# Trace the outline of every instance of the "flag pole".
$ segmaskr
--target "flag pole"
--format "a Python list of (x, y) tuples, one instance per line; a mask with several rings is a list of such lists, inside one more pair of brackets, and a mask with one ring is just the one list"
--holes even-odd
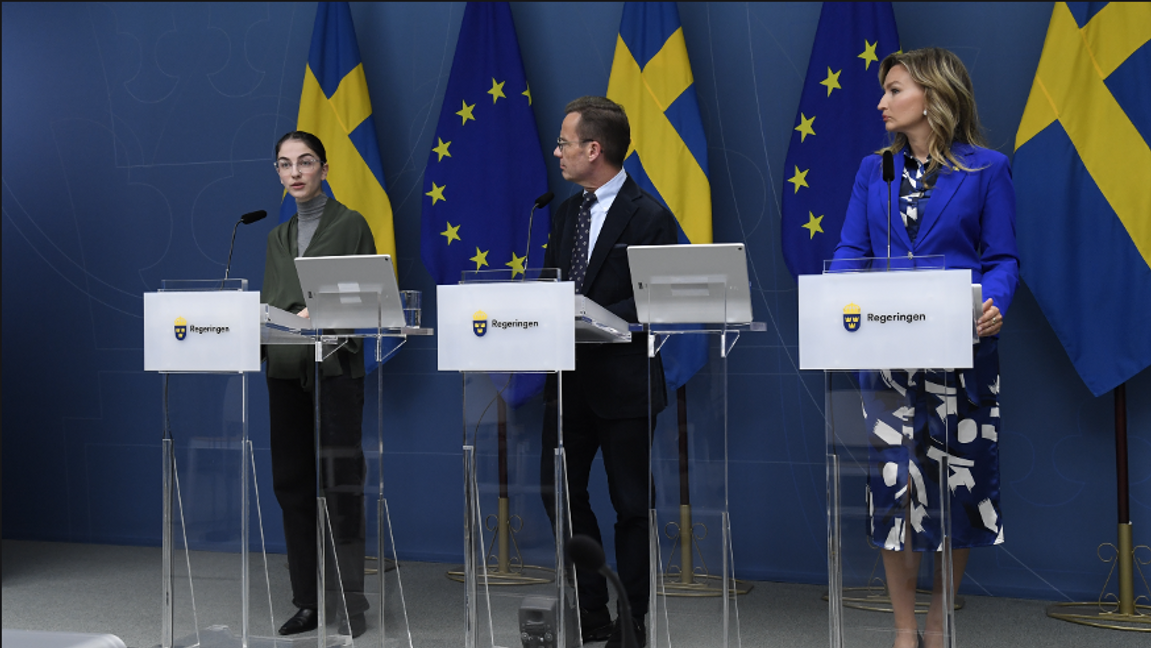
[[(1116, 544), (1106, 543), (1100, 545), (1098, 553), (1103, 561), (1113, 563), (1097, 602), (1083, 602), (1056, 604), (1048, 607), (1047, 615), (1053, 618), (1104, 629), (1144, 632), (1151, 632), (1151, 605), (1136, 604), (1134, 581), (1136, 565), (1135, 552), (1141, 550), (1151, 554), (1151, 548), (1145, 545), (1135, 546), (1133, 540), (1133, 527), (1130, 520), (1126, 392), (1126, 383), (1122, 383), (1114, 389), (1114, 427), (1115, 431), (1118, 523)], [(1116, 575), (1118, 594), (1107, 594), (1112, 575)], [(1140, 568), (1140, 576), (1147, 596), (1151, 594), (1146, 577)], [(1104, 558), (1104, 548), (1109, 548), (1116, 553), (1113, 559)], [(1151, 558), (1141, 560), (1138, 564), (1151, 564)]]
[[(670, 537), (673, 541), (673, 553), (664, 572), (665, 576), (676, 576), (673, 570), (675, 558), (674, 554), (677, 544), (679, 554), (678, 579), (664, 578), (663, 595), (668, 596), (699, 597), (719, 596), (723, 594), (723, 586), (716, 587), (711, 583), (722, 578), (711, 573), (703, 557), (699, 541), (708, 535), (706, 524), (694, 522), (690, 497), (690, 468), (686, 384), (676, 388), (677, 406), (677, 424), (679, 491), (679, 523), (668, 523), (668, 527), (675, 529), (675, 535)], [(732, 596), (747, 594), (754, 586), (732, 578), (727, 595)], [(696, 570), (695, 555), (700, 557), (700, 568)], [(698, 525), (702, 530), (701, 535), (696, 535), (695, 530)]]
[[(492, 532), (491, 540), (486, 549), (483, 568), (489, 585), (536, 585), (554, 581), (552, 571), (542, 566), (526, 564), (514, 536), (522, 529), (522, 517), (512, 514), (509, 493), (509, 473), (507, 439), (507, 404), (499, 391), (494, 398), (497, 406), (497, 469), (498, 489), (497, 512), (493, 515), (488, 515), (485, 523), (488, 531)], [(464, 583), (467, 575), (461, 570), (449, 570), (446, 575), (451, 580)]]

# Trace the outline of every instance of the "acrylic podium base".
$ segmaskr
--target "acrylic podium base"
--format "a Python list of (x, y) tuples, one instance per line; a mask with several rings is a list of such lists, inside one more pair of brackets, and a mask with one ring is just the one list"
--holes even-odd
[[(227, 626), (216, 625), (203, 629), (196, 635), (192, 635), (175, 640), (173, 648), (242, 648), (241, 638)], [(313, 634), (296, 637), (271, 637), (249, 636), (246, 648), (317, 648), (317, 637)], [(340, 648), (353, 645), (350, 637), (328, 633), (326, 648)]]

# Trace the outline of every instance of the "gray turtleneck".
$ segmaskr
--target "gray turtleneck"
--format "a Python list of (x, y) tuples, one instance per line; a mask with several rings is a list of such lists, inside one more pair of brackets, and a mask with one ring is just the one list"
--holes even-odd
[(323, 192), (308, 202), (297, 202), (298, 214), (298, 256), (303, 256), (319, 225), (328, 198)]

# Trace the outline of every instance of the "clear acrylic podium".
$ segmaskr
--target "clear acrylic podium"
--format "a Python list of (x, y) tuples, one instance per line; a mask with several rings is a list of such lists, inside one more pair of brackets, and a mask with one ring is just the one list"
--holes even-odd
[[(562, 422), (562, 371), (575, 370), (575, 344), (628, 342), (631, 338), (627, 323), (575, 293), (571, 282), (558, 282), (555, 270), (527, 270), (528, 280), (513, 281), (508, 271), (466, 273), (460, 285), (440, 285), (437, 292), (439, 370), (460, 372), (463, 384), (464, 565), (462, 571), (448, 574), (464, 582), (467, 624), (464, 645), (468, 648), (515, 647), (533, 645), (574, 648), (580, 644), (574, 574), (565, 578), (565, 540), (570, 534)], [(542, 494), (541, 408), (538, 399), (526, 402), (542, 388), (549, 374), (559, 385), (555, 413), (559, 437), (550, 476), (555, 486), (549, 502), (555, 516), (549, 516)]]
[[(308, 320), (259, 302), (259, 293), (247, 291), (247, 280), (164, 281), (159, 292), (145, 294), (145, 370), (162, 373), (164, 424), (163, 453), (163, 596), (160, 646), (323, 646), (355, 644), (350, 635), (338, 635), (322, 624), (315, 634), (279, 638), (275, 630), (294, 613), (283, 555), (267, 554), (264, 530), (266, 525), (279, 526), (279, 517), (265, 521), (260, 500), (271, 496), (271, 458), (267, 449), (253, 447), (248, 431), (248, 374), (260, 371), (260, 344), (311, 345), (318, 354), (329, 353), (351, 336), (376, 340), (370, 348), (379, 362), (397, 351), (409, 335), (429, 335), (431, 330), (402, 327), (349, 331), (339, 337), (307, 328)], [(382, 473), (382, 411), (378, 411), (376, 438), (368, 440), (366, 490), (375, 492), (377, 504), (368, 511), (367, 545), (375, 548), (380, 566), (364, 588), (380, 644), (411, 646), (399, 569), (385, 572), (384, 558), (395, 560)], [(327, 590), (324, 571), (335, 567), (321, 484), (317, 484), (320, 515), (317, 520), (319, 605), (322, 614), (342, 609), (342, 588)], [(398, 594), (389, 626), (384, 626), (385, 590)], [(399, 343), (385, 351), (388, 337)], [(382, 378), (377, 371), (377, 390), (382, 392)]]
[(932, 617), (941, 626), (943, 645), (955, 647), (951, 491), (967, 487), (969, 461), (954, 454), (972, 431), (955, 428), (957, 399), (965, 398), (963, 386), (955, 383), (956, 370), (972, 368), (975, 312), (979, 299), (973, 296), (970, 270), (944, 270), (941, 257), (910, 259), (863, 259), (828, 262), (824, 274), (799, 277), (800, 368), (825, 371), (825, 430), (827, 483), (829, 639), (831, 648), (889, 646), (897, 639), (892, 607), (913, 611), (921, 634), (931, 605), (933, 585), (939, 588)]
[[(641, 323), (632, 327), (647, 334), (650, 361), (660, 351), (665, 369), (676, 358), (706, 353), (706, 363), (685, 386), (668, 395), (668, 406), (656, 418), (651, 446), (652, 498), (654, 508), (650, 511), (651, 587), (648, 621), (648, 645), (655, 647), (692, 646), (740, 646), (738, 600), (751, 586), (736, 579), (729, 504), (728, 403), (728, 363), (743, 333), (765, 331), (764, 322), (753, 322), (743, 245), (662, 246), (651, 249), (646, 270), (629, 249), (633, 283), (642, 282), (650, 288), (636, 296)], [(676, 257), (690, 253), (694, 259)]]

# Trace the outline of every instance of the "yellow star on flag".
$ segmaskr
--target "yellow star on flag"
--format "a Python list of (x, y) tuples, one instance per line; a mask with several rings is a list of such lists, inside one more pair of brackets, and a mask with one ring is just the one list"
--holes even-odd
[(450, 222), (447, 222), (447, 229), (439, 234), (441, 234), (447, 238), (447, 246), (454, 240), (463, 240), (459, 237), (458, 232), (460, 225), (452, 226)]
[(842, 89), (839, 83), (839, 77), (842, 71), (842, 70), (833, 73), (829, 67), (827, 68), (828, 74), (826, 79), (820, 82), (821, 85), (825, 85), (827, 88), (827, 96), (830, 97), (833, 90), (836, 89)]
[(443, 193), (447, 185), (439, 186), (433, 182), (433, 189), (425, 194), (433, 199), (433, 206), (440, 200), (447, 201), (443, 194)]
[(518, 274), (524, 274), (524, 265), (528, 256), (519, 257), (512, 251), (512, 260), (505, 264), (507, 266), (511, 268), (513, 272), (512, 276), (513, 278)]
[(506, 82), (498, 82), (492, 77), (492, 88), (487, 93), (493, 96), (493, 103), (494, 105), (499, 98), (506, 98), (506, 97), (503, 91), (503, 87)]
[(438, 146), (433, 148), (433, 151), (437, 153), (439, 157), (437, 161), (442, 161), (443, 157), (451, 157), (448, 148), (451, 143), (450, 141), (445, 143), (441, 139), (437, 137)]
[(815, 217), (812, 212), (809, 212), (809, 222), (801, 226), (801, 227), (809, 229), (810, 235), (809, 239), (813, 239), (816, 233), (823, 233), (821, 222), (824, 216)]
[(488, 251), (481, 251), (477, 246), (476, 251), (476, 255), (468, 259), (476, 264), (476, 269), (477, 271), (483, 266), (489, 265), (486, 258)]
[(529, 102), (529, 106), (532, 105), (532, 99), (530, 89), (530, 85), (528, 85), (526, 90), (522, 93), (521, 94), (527, 97)]
[(810, 169), (801, 171), (795, 165), (795, 175), (786, 181), (794, 183), (794, 193), (797, 193), (800, 187), (809, 187), (809, 186), (805, 178)]
[(463, 106), (461, 111), (454, 113), (462, 117), (461, 125), (464, 125), (469, 119), (474, 121), (475, 119), (472, 113), (475, 106), (474, 104), (469, 106), (466, 101), (462, 101)]
[(865, 70), (868, 70), (871, 62), (877, 62), (878, 58), (875, 52), (878, 43), (878, 39), (875, 43), (870, 43), (865, 38), (865, 51), (859, 54), (857, 57), (865, 60)]
[(813, 122), (816, 117), (814, 116), (809, 119), (801, 111), (801, 124), (793, 129), (801, 133), (801, 143), (805, 141), (806, 136), (810, 135), (814, 136), (816, 134), (812, 127)]

